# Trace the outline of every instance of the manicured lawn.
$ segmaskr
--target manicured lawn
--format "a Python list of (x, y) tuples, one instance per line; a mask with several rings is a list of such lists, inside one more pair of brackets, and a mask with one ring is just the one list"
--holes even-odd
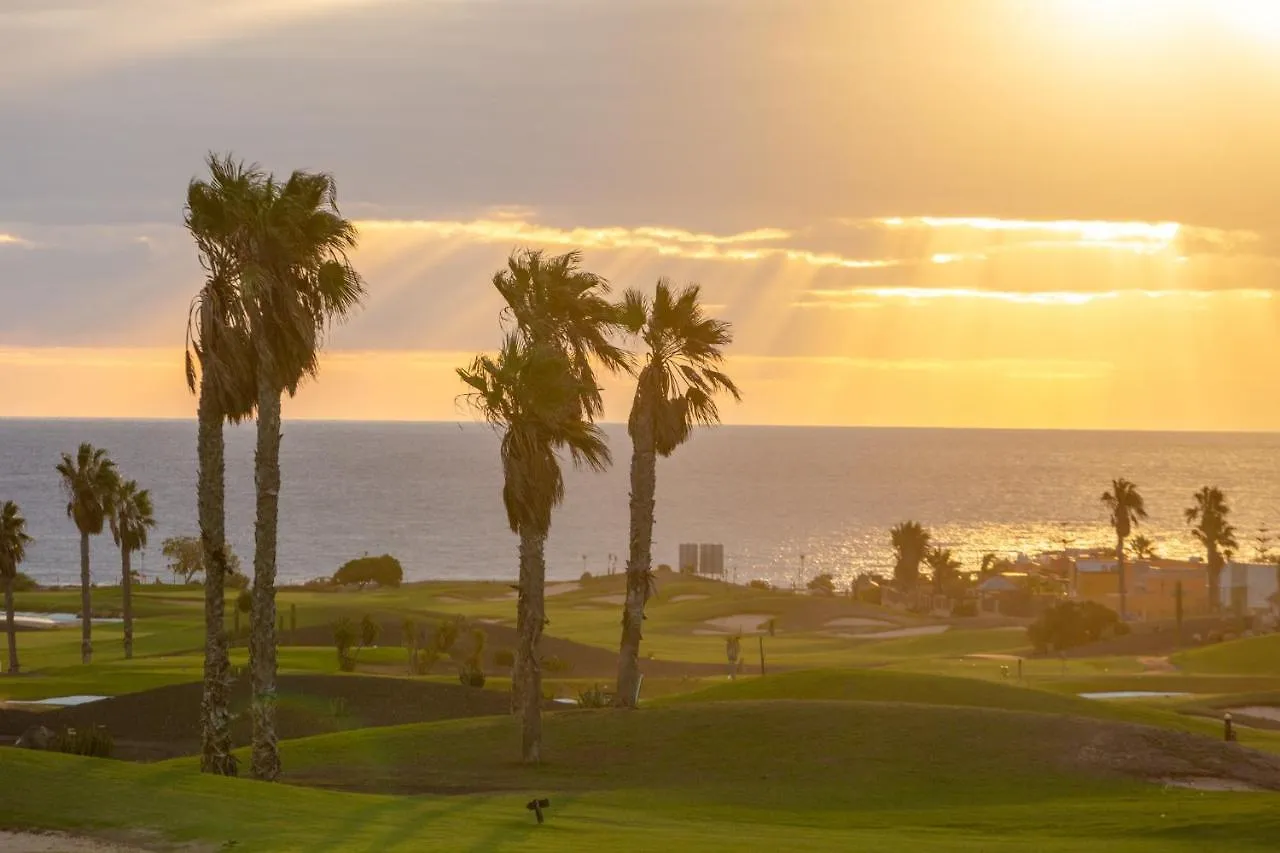
[(1183, 670), (1194, 673), (1264, 675), (1280, 677), (1280, 634), (1269, 634), (1185, 651), (1173, 657), (1173, 662)]

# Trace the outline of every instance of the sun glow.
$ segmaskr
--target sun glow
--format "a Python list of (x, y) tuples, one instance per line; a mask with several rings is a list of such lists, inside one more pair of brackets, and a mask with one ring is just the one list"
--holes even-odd
[(1076, 24), (1086, 26), (1093, 35), (1110, 35), (1127, 38), (1136, 33), (1148, 33), (1172, 24), (1207, 25), (1227, 28), (1239, 34), (1269, 40), (1280, 40), (1280, 3), (1275, 0), (1058, 0), (1058, 9), (1063, 16)]

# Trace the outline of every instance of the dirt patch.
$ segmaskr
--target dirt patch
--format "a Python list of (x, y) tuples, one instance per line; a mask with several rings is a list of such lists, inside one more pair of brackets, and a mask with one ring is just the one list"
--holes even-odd
[(0, 849), (8, 853), (145, 853), (150, 850), (162, 849), (192, 851), (211, 849), (211, 847), (186, 845), (176, 849), (172, 845), (140, 847), (102, 839), (51, 832), (30, 832), (0, 831)]
[[(510, 711), (510, 699), (505, 692), (475, 689), (456, 684), (365, 676), (288, 675), (279, 677), (277, 723), (280, 738), (297, 738), (349, 729), (504, 714)], [(15, 737), (36, 722), (51, 728), (105, 725), (116, 741), (116, 757), (128, 760), (151, 761), (192, 754), (199, 750), (199, 713), (202, 685), (189, 683), (114, 697), (86, 705), (43, 711), (0, 708), (0, 735)], [(248, 679), (241, 679), (232, 687), (231, 702), (233, 715), (232, 734), (234, 744), (241, 747), (250, 743), (251, 725), (247, 711), (250, 693)]]
[(860, 617), (843, 617), (828, 621), (824, 627), (829, 628), (856, 628), (860, 627), (875, 628), (892, 628), (894, 623), (878, 619), (872, 619)]
[(769, 614), (738, 614), (734, 615), (707, 620), (704, 624), (709, 628), (695, 630), (694, 634), (720, 634), (751, 633), (759, 631), (762, 625), (774, 617)]
[(1151, 780), (1218, 780), (1215, 784), (1243, 785), (1256, 790), (1280, 790), (1280, 757), (1198, 735), (1151, 727), (1121, 724), (1095, 728), (1076, 752), (1073, 760), (1082, 765), (1106, 770), (1128, 776)]

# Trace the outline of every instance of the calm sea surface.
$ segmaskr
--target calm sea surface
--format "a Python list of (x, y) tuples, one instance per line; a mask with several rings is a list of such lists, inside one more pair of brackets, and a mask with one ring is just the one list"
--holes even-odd
[[(742, 582), (758, 576), (789, 584), (797, 575), (802, 553), (807, 574), (828, 570), (840, 576), (890, 567), (887, 529), (904, 518), (920, 520), (970, 567), (987, 551), (1012, 553), (1107, 543), (1110, 534), (1098, 498), (1113, 476), (1126, 476), (1140, 485), (1152, 517), (1143, 531), (1170, 557), (1197, 553), (1181, 516), (1195, 490), (1206, 483), (1223, 487), (1234, 509), (1245, 555), (1260, 525), (1280, 531), (1280, 435), (729, 427), (701, 431), (671, 459), (659, 461), (655, 561), (674, 563), (679, 542), (723, 542), (726, 566)], [(506, 529), (495, 435), (481, 425), (290, 422), (285, 425), (278, 572), (285, 581), (327, 575), (348, 558), (387, 552), (400, 557), (410, 578), (514, 578), (517, 538)], [(141, 568), (150, 577), (165, 569), (158, 543), (167, 536), (196, 533), (195, 422), (52, 421), (0, 420), (0, 500), (17, 500), (36, 539), (23, 570), (44, 581), (73, 582), (78, 578), (78, 543), (53, 466), (83, 440), (107, 448), (124, 472), (154, 493), (159, 525)], [(549, 573), (558, 579), (607, 570), (610, 553), (626, 563), (629, 445), (623, 426), (609, 426), (616, 464), (608, 474), (569, 473), (567, 500), (555, 515), (548, 550)], [(252, 562), (254, 432), (251, 426), (228, 429), (228, 525), (233, 545), (248, 569)], [(107, 533), (93, 541), (94, 579), (108, 584), (118, 577), (119, 559)]]

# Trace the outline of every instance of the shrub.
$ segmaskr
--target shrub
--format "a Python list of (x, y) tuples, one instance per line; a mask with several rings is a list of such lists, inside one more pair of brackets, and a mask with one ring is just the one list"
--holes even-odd
[(338, 658), (340, 670), (344, 672), (355, 671), (355, 660), (351, 653), (357, 639), (357, 632), (350, 619), (344, 617), (334, 624), (333, 639)]
[(441, 655), (447, 655), (451, 652), (459, 637), (463, 624), (461, 618), (455, 617), (441, 622), (437, 626), (434, 639), (434, 648)]
[(373, 584), (378, 586), (399, 587), (403, 581), (403, 568), (396, 558), (385, 554), (378, 557), (365, 556), (347, 562), (334, 573), (333, 582), (339, 585), (352, 585)]
[(590, 571), (584, 571), (580, 577), (580, 582), (587, 582), (592, 580), (592, 575)]
[(360, 647), (370, 647), (376, 645), (381, 633), (381, 626), (368, 613), (361, 619), (360, 630)]
[(603, 708), (611, 706), (611, 698), (604, 689), (597, 683), (586, 689), (578, 692), (578, 706), (586, 708)]
[(768, 581), (763, 579), (753, 579), (748, 583), (748, 587), (752, 589), (765, 590), (773, 590), (772, 584)]
[(1038, 654), (1043, 654), (1049, 651), (1060, 651), (1096, 641), (1120, 624), (1118, 613), (1093, 602), (1062, 601), (1050, 607), (1027, 629), (1029, 638)]
[(414, 673), (418, 675), (425, 675), (429, 674), (439, 659), (439, 654), (437, 650), (428, 646), (417, 649), (414, 655), (413, 668)]
[(835, 590), (834, 577), (829, 573), (821, 573), (810, 580), (807, 584), (807, 588), (811, 591), (826, 595), (834, 595)]
[(542, 656), (541, 663), (543, 670), (549, 673), (566, 673), (572, 670), (572, 663), (557, 656), (553, 655)]
[(111, 758), (115, 742), (106, 727), (96, 725), (79, 729), (68, 728), (59, 734), (56, 739), (57, 750), (65, 753), (88, 757)]
[(237, 610), (241, 613), (248, 614), (252, 612), (252, 608), (253, 600), (250, 591), (246, 589), (242, 589), (237, 597)]
[(14, 577), (12, 583), (14, 592), (28, 592), (38, 590), (39, 586), (37, 582), (28, 575), (22, 572), (17, 572)]
[(954, 617), (976, 617), (978, 614), (977, 603), (968, 599), (963, 601), (958, 601), (953, 604), (951, 615)]
[(477, 688), (483, 688), (486, 681), (486, 677), (483, 671), (468, 664), (459, 668), (459, 680), (462, 685)]
[(514, 665), (514, 652), (509, 649), (500, 649), (494, 652), (493, 658), (495, 667), (509, 668)]

